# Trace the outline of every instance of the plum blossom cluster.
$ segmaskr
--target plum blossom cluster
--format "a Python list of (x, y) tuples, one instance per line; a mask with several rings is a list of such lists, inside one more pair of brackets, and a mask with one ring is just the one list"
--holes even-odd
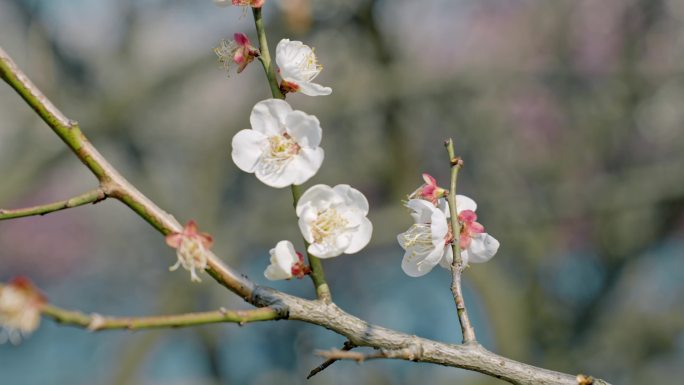
[[(275, 59), (281, 79), (280, 85), (280, 91), (284, 94), (298, 92), (310, 96), (330, 95), (332, 91), (331, 87), (326, 87), (314, 82), (315, 78), (321, 73), (323, 66), (319, 63), (314, 49), (304, 44), (300, 41), (292, 41), (288, 39), (283, 39), (276, 45), (276, 55)], [(259, 50), (252, 46), (248, 37), (241, 33), (235, 33), (233, 41), (222, 40), (214, 50), (222, 67), (229, 72), (233, 66), (237, 66), (237, 73), (241, 72), (256, 58), (260, 56)]]
[(402, 262), (402, 269), (408, 276), (417, 277), (427, 274), (438, 264), (448, 270), (453, 262), (453, 254), (452, 243), (457, 242), (460, 248), (463, 264), (486, 262), (495, 255), (499, 247), (499, 242), (493, 237), (485, 232), (484, 226), (477, 222), (477, 217), (475, 213), (477, 206), (474, 200), (463, 195), (456, 195), (456, 201), (458, 220), (461, 229), (459, 234), (455, 235), (448, 220), (450, 215), (448, 203), (445, 197), (447, 191), (437, 186), (435, 179), (427, 174), (422, 174), (426, 183), (410, 194), (406, 206), (410, 209), (414, 222), (406, 232), (399, 234), (397, 238), (399, 243), (405, 252)]
[(26, 337), (38, 328), (40, 321), (41, 308), (46, 302), (45, 298), (33, 284), (26, 277), (16, 277), (6, 285), (0, 284), (0, 344), (9, 341), (13, 344), (17, 344), (21, 341), (22, 337)]
[[(245, 172), (254, 174), (259, 181), (271, 187), (278, 188), (302, 185), (312, 178), (319, 170), (324, 160), (324, 151), (320, 146), (323, 132), (319, 120), (314, 116), (292, 108), (285, 100), (272, 98), (257, 102), (250, 113), (250, 129), (243, 129), (233, 136), (231, 158), (238, 168)], [(348, 185), (343, 184), (332, 187), (318, 184), (305, 191), (298, 201), (296, 208), (299, 227), (307, 244), (307, 253), (318, 258), (330, 258), (345, 254), (353, 254), (365, 247), (370, 240), (373, 227), (367, 216), (369, 208), (368, 201), (362, 193)], [(311, 96), (330, 95), (333, 89), (313, 82), (323, 68), (318, 61), (313, 49), (299, 41), (283, 39), (277, 44), (275, 60), (281, 80), (279, 86), (283, 94), (298, 92)], [(283, 239), (270, 252), (270, 264), (264, 272), (265, 277), (271, 280), (298, 278), (310, 273), (309, 267), (305, 265), (303, 255), (295, 250), (291, 242)], [(222, 64), (236, 64), (240, 73), (258, 53), (243, 34), (235, 34), (235, 41), (215, 50)], [(188, 259), (179, 257), (179, 262)]]

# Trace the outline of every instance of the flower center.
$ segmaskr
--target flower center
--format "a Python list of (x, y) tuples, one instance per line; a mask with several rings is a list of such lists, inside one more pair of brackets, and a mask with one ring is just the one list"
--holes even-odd
[(268, 138), (268, 144), (262, 156), (262, 162), (266, 172), (269, 173), (276, 173), (281, 171), (289, 162), (289, 161), (301, 151), (301, 147), (289, 134), (285, 133), (281, 135), (275, 135)]
[(335, 241), (336, 235), (343, 231), (348, 223), (346, 219), (339, 214), (335, 208), (329, 208), (319, 212), (317, 218), (312, 224), (312, 234), (314, 239), (314, 243), (331, 243)]
[(187, 237), (182, 240), (180, 247), (178, 249), (178, 254), (180, 254), (184, 260), (184, 265), (200, 267), (204, 268), (206, 264), (205, 248), (203, 247), (202, 243), (195, 239)]
[(304, 55), (298, 66), (300, 68), (301, 72), (306, 81), (311, 81), (315, 79), (323, 69), (322, 65), (318, 63), (315, 53), (313, 48), (308, 55)]
[(405, 233), (401, 234), (400, 243), (404, 249), (411, 252), (411, 256), (422, 255), (430, 253), (435, 247), (432, 240), (432, 236), (431, 225), (419, 223), (420, 224), (413, 224)]

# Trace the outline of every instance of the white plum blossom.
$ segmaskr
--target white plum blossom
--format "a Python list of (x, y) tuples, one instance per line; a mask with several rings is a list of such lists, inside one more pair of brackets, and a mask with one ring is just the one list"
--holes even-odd
[[(411, 214), (415, 222), (406, 232), (398, 235), (398, 240), (405, 253), (402, 262), (402, 268), (407, 275), (414, 277), (425, 275), (438, 264), (448, 270), (453, 260), (453, 252), (451, 244), (456, 241), (448, 220), (450, 216), (446, 199), (442, 198), (437, 201), (436, 206), (428, 200), (422, 199), (410, 199), (406, 205), (412, 210)], [(495, 255), (499, 247), (499, 242), (492, 236), (484, 232), (484, 227), (476, 221), (477, 217), (475, 213), (477, 205), (471, 198), (461, 195), (456, 195), (458, 218), (462, 230), (458, 238), (463, 264), (486, 262)]]
[(8, 340), (13, 344), (18, 344), (22, 338), (27, 336), (37, 329), (40, 323), (41, 306), (46, 302), (45, 299), (35, 286), (26, 278), (22, 277), (17, 277), (11, 281), (8, 285), (0, 285), (0, 344)]
[(304, 183), (314, 175), (320, 167), (324, 158), (324, 151), (319, 146), (322, 135), (320, 124), (316, 117), (294, 109), (284, 100), (274, 99), (269, 99), (258, 102), (254, 107), (250, 116), (251, 129), (240, 130), (232, 139), (232, 158), (235, 164), (242, 170), (249, 173), (254, 173), (259, 180), (268, 186), (279, 188), (294, 184), (298, 185)]
[(281, 85), (281, 89), (285, 92), (295, 92), (299, 91), (306, 95), (313, 96), (328, 95), (332, 93), (331, 87), (325, 87), (312, 82), (320, 73), (323, 67), (318, 62), (314, 50), (308, 46), (299, 41), (291, 41), (288, 39), (282, 39), (278, 44), (276, 48), (276, 60), (282, 80)]
[(270, 250), (270, 260), (271, 264), (264, 270), (264, 276), (270, 280), (283, 280), (290, 279), (294, 277), (300, 278), (309, 273), (309, 268), (304, 265), (303, 255), (295, 250), (293, 244), (289, 241), (284, 240), (277, 243), (276, 247)]
[(362, 193), (346, 184), (338, 185), (334, 187), (320, 184), (311, 187), (300, 197), (296, 209), (296, 213), (299, 218), (298, 224), (305, 240), (309, 243), (308, 252), (313, 255), (320, 258), (329, 258), (337, 256), (343, 253), (348, 254), (356, 253), (368, 244), (372, 235), (373, 225), (366, 217), (369, 209), (368, 201)]

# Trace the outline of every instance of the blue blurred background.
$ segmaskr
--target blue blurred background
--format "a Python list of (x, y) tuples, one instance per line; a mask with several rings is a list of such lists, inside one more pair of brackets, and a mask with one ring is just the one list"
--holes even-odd
[[(271, 48), (282, 38), (298, 39), (314, 47), (324, 68), (319, 83), (334, 88), (331, 97), (289, 96), (290, 104), (321, 119), (326, 161), (308, 185), (350, 183), (368, 196), (375, 230), (372, 242), (362, 253), (324, 261), (334, 297), (342, 308), (366, 320), (409, 333), (455, 343), (461, 340), (446, 270), (437, 269), (421, 279), (407, 278), (400, 269), (402, 251), (394, 238), (411, 224), (400, 201), (421, 182), (420, 172), (430, 172), (446, 185), (449, 171), (441, 141), (452, 136), (466, 165), (459, 180), (460, 191), (479, 202), (479, 219), (503, 246), (490, 263), (472, 266), (465, 274), (466, 298), (480, 341), (489, 349), (518, 360), (570, 373), (590, 373), (621, 384), (678, 384), (684, 372), (684, 3), (678, 0), (344, 0), (267, 0), (264, 9)], [(216, 238), (215, 250), (225, 261), (262, 284), (269, 248), (286, 238), (301, 246), (288, 190), (269, 189), (230, 161), (230, 139), (248, 125), (250, 107), (270, 95), (260, 66), (254, 63), (238, 76), (221, 71), (211, 48), (238, 31), (256, 40), (251, 15), (238, 8), (216, 8), (211, 1), (3, 0), (0, 4), (0, 44), (66, 115), (76, 120), (99, 149), (147, 195), (183, 222), (193, 218)], [(18, 346), (0, 345), (0, 384), (389, 384), (495, 384), (499, 381), (464, 370), (404, 362), (337, 363), (307, 382), (305, 375), (322, 361), (312, 351), (342, 346), (343, 337), (306, 324), (286, 321), (240, 326), (229, 324), (178, 330), (92, 333), (44, 321), (37, 332)], [(116, 201), (0, 223), (0, 281), (19, 274), (30, 276), (56, 306), (114, 315), (151, 315), (248, 306), (208, 279), (192, 285), (186, 272), (167, 272), (176, 257), (154, 230)], [(0, 84), (0, 208), (14, 208), (68, 198), (95, 186), (95, 180), (9, 87)], [(276, 288), (307, 297), (313, 296), (310, 281), (274, 283)]]

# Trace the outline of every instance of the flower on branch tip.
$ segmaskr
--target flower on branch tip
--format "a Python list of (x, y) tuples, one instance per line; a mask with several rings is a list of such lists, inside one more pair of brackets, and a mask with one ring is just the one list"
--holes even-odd
[[(406, 232), (399, 234), (397, 238), (399, 243), (405, 252), (402, 262), (402, 268), (407, 275), (414, 277), (425, 275), (439, 263), (443, 267), (449, 270), (453, 259), (453, 251), (451, 245), (455, 240), (449, 221), (449, 211), (448, 204), (444, 198), (440, 198), (435, 205), (428, 200), (420, 199), (410, 199), (407, 204), (414, 219), (414, 223)], [(462, 260), (465, 266), (470, 262), (477, 263), (485, 262), (492, 258), (498, 250), (499, 242), (494, 238), (484, 232), (484, 227), (476, 221), (477, 217), (475, 213), (477, 206), (472, 199), (462, 195), (456, 195), (458, 218), (461, 225), (461, 232), (458, 239)]]
[(331, 87), (325, 87), (313, 82), (324, 67), (318, 63), (317, 58), (313, 49), (299, 41), (291, 41), (288, 39), (282, 39), (278, 44), (276, 48), (276, 60), (282, 80), (281, 85), (281, 91), (285, 93), (290, 92), (301, 92), (306, 95), (313, 96), (328, 95), (332, 93)]
[(319, 169), (324, 158), (324, 151), (319, 146), (322, 135), (320, 123), (316, 117), (293, 109), (286, 101), (277, 99), (269, 99), (256, 103), (250, 115), (251, 129), (240, 130), (232, 139), (232, 158), (235, 164), (242, 170), (249, 173), (254, 173), (259, 180), (268, 186), (279, 188), (294, 184), (299, 185), (311, 178)]
[(248, 6), (254, 8), (261, 8), (265, 2), (265, 0), (214, 0), (214, 3), (219, 6), (224, 7), (232, 5), (235, 6), (243, 6), (247, 7)]
[(218, 58), (219, 63), (221, 64), (226, 71), (230, 71), (233, 65), (237, 65), (237, 73), (241, 73), (246, 67), (250, 63), (260, 54), (258, 49), (252, 46), (247, 36), (241, 33), (234, 33), (234, 40), (229, 41), (221, 40), (218, 46), (213, 49)]
[(371, 239), (373, 227), (367, 216), (369, 209), (368, 201), (362, 193), (348, 185), (343, 184), (332, 187), (320, 184), (311, 187), (300, 197), (296, 209), (296, 213), (299, 218), (298, 224), (305, 240), (309, 243), (308, 252), (319, 258), (329, 258), (338, 256), (343, 253), (348, 254), (356, 253), (366, 246)]
[(284, 240), (277, 243), (276, 247), (270, 250), (270, 265), (264, 270), (264, 276), (270, 280), (283, 280), (290, 279), (294, 277), (301, 278), (310, 273), (310, 268), (305, 265), (303, 255), (295, 250), (293, 244), (289, 241)]
[(194, 220), (190, 220), (181, 232), (177, 232), (167, 235), (165, 239), (168, 246), (175, 248), (178, 260), (174, 265), (169, 268), (170, 271), (176, 271), (181, 265), (185, 269), (191, 272), (191, 280), (197, 282), (202, 282), (197, 274), (197, 270), (203, 271), (207, 266), (207, 253), (213, 243), (213, 239), (211, 235), (198, 232), (197, 224)]
[(437, 205), (439, 199), (445, 197), (447, 193), (447, 190), (438, 186), (435, 178), (430, 175), (426, 173), (423, 173), (422, 176), (425, 183), (409, 195), (409, 199), (422, 199), (427, 200), (433, 203), (433, 205)]
[(26, 337), (38, 328), (40, 321), (41, 306), (46, 303), (46, 299), (27, 277), (16, 277), (6, 285), (0, 284), (0, 344), (8, 340), (13, 344), (17, 344), (21, 341), (22, 337)]

